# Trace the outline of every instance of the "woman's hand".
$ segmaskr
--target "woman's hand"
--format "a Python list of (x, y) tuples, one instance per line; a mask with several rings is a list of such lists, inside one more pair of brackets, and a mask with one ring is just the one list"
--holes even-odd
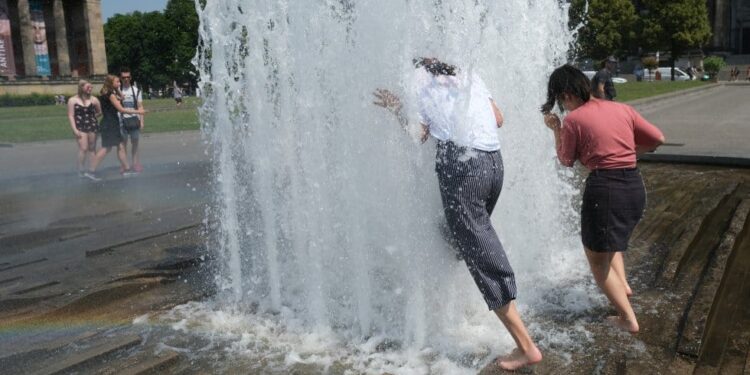
[(74, 133), (75, 138), (78, 139), (82, 138), (83, 137), (83, 133), (81, 131), (75, 130)]
[(559, 118), (556, 114), (549, 113), (545, 113), (547, 114), (544, 114), (544, 121), (546, 126), (553, 131), (560, 130), (561, 126), (561, 122)]
[(399, 97), (386, 89), (376, 89), (373, 95), (380, 101), (373, 101), (373, 104), (385, 108), (394, 114), (398, 114), (402, 106)]

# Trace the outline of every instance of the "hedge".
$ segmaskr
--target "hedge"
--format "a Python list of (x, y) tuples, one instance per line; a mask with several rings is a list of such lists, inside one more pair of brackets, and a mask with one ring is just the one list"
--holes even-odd
[(55, 105), (55, 95), (49, 94), (39, 94), (35, 93), (30, 95), (14, 95), (10, 94), (0, 95), (0, 107), (34, 106), (39, 105)]

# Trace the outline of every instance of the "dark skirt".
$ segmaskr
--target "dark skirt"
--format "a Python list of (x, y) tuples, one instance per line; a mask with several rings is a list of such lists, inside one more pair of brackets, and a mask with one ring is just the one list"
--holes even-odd
[(633, 230), (642, 217), (646, 201), (645, 189), (641, 175), (637, 168), (631, 169), (595, 170), (591, 172), (586, 181), (581, 210), (581, 233), (583, 245), (588, 249), (595, 252), (608, 252), (627, 251), (628, 243)]
[(101, 141), (102, 147), (106, 148), (118, 146), (124, 139), (117, 119), (110, 119), (106, 117), (102, 120), (100, 128), (101, 136)]

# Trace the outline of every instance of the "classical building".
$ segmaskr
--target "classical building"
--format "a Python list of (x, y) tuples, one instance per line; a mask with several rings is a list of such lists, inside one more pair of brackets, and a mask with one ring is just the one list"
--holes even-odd
[(79, 78), (99, 78), (107, 73), (107, 63), (101, 11), (101, 0), (0, 0), (0, 93), (17, 91), (9, 88), (37, 81), (45, 81), (49, 84), (55, 81), (69, 81)]
[(737, 54), (750, 54), (750, 1), (746, 0), (708, 0), (709, 19), (712, 27), (713, 35), (708, 48), (714, 50), (731, 52)]

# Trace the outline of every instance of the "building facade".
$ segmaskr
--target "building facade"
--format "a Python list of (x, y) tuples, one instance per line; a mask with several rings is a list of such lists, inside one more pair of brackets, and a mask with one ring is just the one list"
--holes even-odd
[(101, 9), (101, 0), (0, 0), (0, 83), (41, 80), (68, 80), (78, 78), (97, 78), (107, 74), (107, 63)]
[(737, 54), (750, 54), (750, 0), (708, 0), (709, 19), (711, 23), (713, 34), (709, 47), (710, 49), (718, 51), (725, 51)]

